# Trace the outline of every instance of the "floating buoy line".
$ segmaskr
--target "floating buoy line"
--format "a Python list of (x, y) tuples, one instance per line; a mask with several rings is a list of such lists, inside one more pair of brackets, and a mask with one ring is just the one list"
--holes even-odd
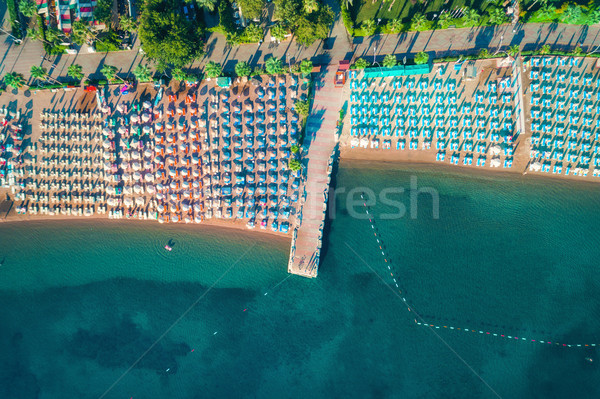
[[(499, 338), (523, 342), (536, 343), (567, 348), (590, 347), (597, 347), (596, 343), (571, 343), (559, 342), (555, 340), (545, 339), (534, 339), (530, 337), (524, 337), (511, 334), (489, 331), (467, 327), (460, 327), (448, 325), (436, 324), (432, 324), (425, 321), (419, 316), (420, 321), (414, 318), (415, 325), (433, 329), (446, 330), (451, 330), (463, 333), (467, 333), (483, 335)], [(369, 207), (364, 200), (364, 194), (360, 194), (372, 230), (374, 239), (378, 247), (384, 264), (387, 268), (392, 283), (387, 283), (399, 293), (402, 300), (406, 307), (408, 312), (414, 313), (411, 308), (404, 295), (395, 274), (391, 266), (391, 261), (385, 250), (383, 240), (375, 224), (375, 220)]]

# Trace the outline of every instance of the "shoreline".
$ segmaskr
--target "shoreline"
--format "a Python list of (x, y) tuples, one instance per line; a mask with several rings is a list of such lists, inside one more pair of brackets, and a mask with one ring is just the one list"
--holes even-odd
[(405, 170), (410, 169), (428, 172), (442, 172), (446, 174), (490, 180), (501, 178), (506, 178), (512, 180), (519, 178), (528, 183), (545, 181), (554, 183), (559, 182), (569, 185), (573, 184), (586, 186), (597, 188), (600, 180), (596, 181), (584, 178), (580, 180), (567, 177), (561, 179), (559, 175), (552, 175), (529, 173), (524, 174), (514, 170), (506, 169), (475, 168), (449, 164), (424, 161), (416, 161), (372, 159), (375, 157), (356, 157), (340, 155), (339, 161), (340, 167), (354, 167), (359, 164), (361, 168), (379, 168), (383, 165), (389, 165), (391, 169), (398, 169), (401, 167)]

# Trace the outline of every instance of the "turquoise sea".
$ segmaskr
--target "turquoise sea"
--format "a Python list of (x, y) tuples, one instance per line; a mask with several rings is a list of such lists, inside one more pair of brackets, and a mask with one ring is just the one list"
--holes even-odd
[[(594, 347), (566, 348), (414, 325), (415, 313), (407, 311), (402, 300), (386, 284), (391, 282), (368, 220), (357, 218), (342, 192), (337, 197), (318, 279), (310, 280), (286, 274), (289, 240), (267, 235), (198, 226), (170, 226), (147, 223), (0, 223), (0, 398), (31, 399), (104, 398), (365, 398), (600, 398), (600, 351)], [(528, 176), (476, 175), (422, 166), (341, 162), (336, 181), (338, 192), (364, 186), (378, 193), (386, 187), (404, 187), (406, 192), (387, 195), (405, 204), (409, 211), (402, 219), (380, 219), (394, 208), (378, 201), (371, 208), (395, 274), (409, 303), (427, 322), (568, 343), (600, 343), (600, 185), (542, 179)], [(419, 194), (416, 218), (410, 216), (410, 180), (416, 176), (419, 187), (432, 187), (439, 195), (439, 218), (432, 218), (431, 195)], [(175, 243), (171, 252), (162, 249), (170, 239)]]

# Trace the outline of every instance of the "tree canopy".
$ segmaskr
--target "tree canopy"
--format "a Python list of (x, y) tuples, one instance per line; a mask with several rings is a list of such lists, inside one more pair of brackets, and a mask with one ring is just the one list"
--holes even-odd
[(248, 63), (244, 61), (239, 61), (235, 66), (235, 72), (237, 76), (243, 77), (250, 76), (252, 72), (252, 69)]
[(84, 75), (82, 71), (82, 66), (77, 64), (73, 64), (69, 66), (67, 71), (67, 75), (75, 79), (80, 80), (82, 79)]
[(213, 61), (211, 61), (206, 64), (205, 69), (205, 73), (207, 77), (211, 78), (215, 78), (221, 76), (222, 72), (222, 67), (220, 64)]
[(238, 4), (240, 5), (243, 14), (245, 18), (252, 19), (257, 18), (261, 16), (262, 10), (265, 4), (265, 0), (238, 0)]
[(4, 77), (3, 80), (6, 85), (11, 87), (15, 89), (19, 89), (25, 85), (25, 81), (24, 76), (20, 74), (15, 72), (9, 72), (11, 73), (7, 73)]
[(199, 6), (209, 11), (209, 12), (213, 12), (215, 9), (216, 4), (216, 0), (196, 0), (198, 5)]
[(428, 62), (429, 60), (429, 55), (426, 53), (422, 51), (418, 53), (417, 53), (414, 58), (415, 64), (424, 64)]
[(102, 68), (101, 67), (100, 73), (105, 76), (108, 81), (115, 79), (117, 72), (117, 67), (110, 65), (105, 64)]
[(148, 0), (141, 15), (139, 29), (139, 34), (143, 49), (149, 58), (157, 62), (162, 69), (167, 66), (181, 67), (201, 55), (203, 46), (203, 33), (202, 29), (186, 19), (183, 13), (178, 10), (180, 4), (173, 0)]
[(34, 16), (37, 12), (37, 7), (35, 3), (31, 0), (21, 0), (18, 4), (19, 10), (24, 16), (30, 18)]
[(334, 20), (334, 14), (331, 7), (320, 4), (316, 7), (313, 5), (307, 8), (312, 12), (308, 12), (302, 0), (275, 0), (276, 8), (276, 14), (279, 20), (295, 34), (297, 42), (302, 45), (309, 46), (317, 40), (328, 38), (329, 29)]
[(307, 59), (308, 60), (305, 60), (301, 61), (300, 66), (300, 70), (304, 76), (305, 76), (311, 73), (313, 68), (313, 64), (312, 61)]
[(136, 68), (134, 69), (133, 73), (136, 78), (139, 82), (145, 82), (149, 81), (153, 78), (152, 77), (150, 69), (147, 65), (138, 64)]
[(397, 59), (395, 55), (389, 54), (387, 55), (386, 55), (383, 61), (383, 66), (386, 67), (393, 67), (397, 65)]
[(283, 64), (281, 60), (281, 59), (273, 57), (272, 57), (267, 60), (266, 59), (265, 66), (266, 72), (269, 74), (279, 74), (283, 72)]

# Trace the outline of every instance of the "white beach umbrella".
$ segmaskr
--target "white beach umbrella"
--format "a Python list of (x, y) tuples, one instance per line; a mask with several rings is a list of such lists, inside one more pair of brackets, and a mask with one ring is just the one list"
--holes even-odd
[(174, 204), (170, 204), (169, 208), (172, 213), (175, 213), (177, 210), (176, 205)]
[(495, 146), (490, 147), (490, 153), (494, 155), (496, 155), (500, 153), (501, 151), (501, 147), (497, 145), (493, 145)]
[(136, 181), (140, 181), (142, 178), (142, 177), (141, 173), (136, 171), (133, 175), (133, 179)]
[(182, 203), (181, 205), (181, 209), (184, 213), (185, 212), (189, 211), (190, 207), (189, 204), (185, 203)]
[(155, 187), (152, 185), (147, 185), (145, 186), (146, 192), (147, 192), (151, 194), (155, 193)]
[(131, 119), (130, 117), (131, 122), (136, 123), (139, 121), (139, 116), (136, 114), (131, 115)]
[(107, 149), (111, 147), (111, 141), (107, 140), (104, 140), (102, 145), (103, 147), (103, 148)]
[(163, 212), (165, 208), (164, 205), (160, 204), (157, 206), (157, 210), (160, 212)]
[(133, 201), (132, 198), (128, 197), (125, 197), (123, 201), (124, 205), (128, 207), (130, 207), (133, 205)]
[(490, 166), (493, 167), (499, 167), (500, 165), (500, 159), (498, 158), (493, 158), (490, 163)]
[(144, 180), (147, 182), (152, 182), (156, 179), (154, 179), (154, 175), (150, 173), (146, 173), (144, 176)]
[(135, 201), (136, 205), (141, 206), (145, 205), (145, 201), (143, 197), (136, 197)]
[(152, 107), (152, 106), (151, 102), (147, 101), (144, 101), (143, 104), (143, 108), (148, 109)]
[(135, 184), (133, 188), (134, 192), (137, 194), (138, 194), (142, 193), (143, 189), (142, 191), (142, 186), (138, 184)]
[(201, 208), (200, 204), (196, 203), (193, 206), (194, 212), (201, 212)]
[(141, 166), (142, 167), (140, 163), (138, 162), (133, 162), (131, 165), (131, 166), (134, 171), (138, 171), (141, 170)]
[(177, 188), (177, 183), (175, 181), (171, 181), (170, 184), (170, 186), (169, 187), (174, 190), (175, 189)]
[(156, 199), (159, 200), (163, 200), (165, 197), (163, 193), (159, 192), (157, 192), (156, 195)]
[(132, 190), (131, 186), (127, 185), (123, 187), (123, 193), (127, 195), (128, 195), (132, 194)]
[(195, 223), (200, 223), (202, 222), (202, 218), (200, 214), (196, 214), (194, 220)]
[(531, 164), (530, 163), (529, 169), (535, 171), (540, 171), (542, 166), (541, 163), (536, 161)]

